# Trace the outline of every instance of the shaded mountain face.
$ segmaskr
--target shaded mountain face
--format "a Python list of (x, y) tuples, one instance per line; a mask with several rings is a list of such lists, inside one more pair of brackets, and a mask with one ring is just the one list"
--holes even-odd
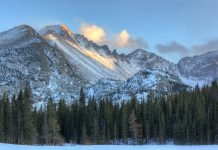
[(77, 67), (81, 77), (88, 82), (92, 84), (96, 82), (101, 78), (108, 78), (116, 80), (126, 80), (131, 77), (140, 70), (146, 68), (159, 69), (164, 71), (169, 70), (170, 72), (175, 74), (176, 70), (176, 65), (154, 54), (141, 49), (138, 49), (128, 55), (120, 55), (115, 51), (111, 52), (107, 45), (99, 46), (91, 41), (87, 40), (83, 35), (77, 34), (69, 34), (66, 32), (64, 32), (64, 28), (61, 26), (48, 26), (41, 30), (40, 34), (52, 45), (57, 47), (61, 51), (65, 54), (65, 56), (69, 61), (69, 62)]
[(142, 100), (147, 98), (148, 94), (165, 95), (172, 93), (174, 93), (186, 90), (186, 89), (190, 89), (190, 87), (181, 82), (178, 77), (177, 77), (166, 72), (155, 69), (144, 69), (135, 74), (134, 76), (130, 78), (125, 81), (116, 80), (108, 79), (100, 79), (96, 84), (86, 88), (87, 97), (93, 97), (93, 96), (98, 99), (107, 98), (112, 99), (115, 101), (131, 100), (131, 96), (136, 95), (136, 96), (138, 100)]
[(62, 52), (55, 48), (49, 45), (35, 30), (28, 26), (24, 25), (13, 28), (7, 32), (0, 33), (0, 79), (1, 83), (0, 90), (1, 92), (9, 90), (9, 93), (17, 93), (20, 88), (25, 86), (26, 82), (29, 82), (33, 90), (33, 95), (37, 98), (43, 98), (47, 96), (50, 96), (59, 98), (63, 96), (70, 98), (74, 98), (78, 91), (77, 87), (81, 86), (79, 82), (79, 76), (75, 74), (74, 67), (68, 61), (64, 56)]
[(78, 74), (79, 74), (83, 81), (86, 81), (86, 83), (92, 83), (90, 84), (96, 83), (98, 79), (103, 78), (108, 78), (120, 80), (125, 80), (130, 77), (137, 72), (137, 69), (133, 68), (131, 63), (127, 62), (122, 63), (122, 60), (119, 60), (119, 58), (115, 58), (112, 54), (107, 46), (99, 46), (91, 41), (87, 40), (84, 36), (77, 34), (67, 34), (67, 32), (61, 31), (65, 29), (61, 26), (48, 26), (43, 29), (39, 32), (45, 40), (51, 45), (55, 46), (61, 51), (62, 51), (66, 58), (72, 65), (76, 66)]
[[(150, 93), (165, 94), (169, 92), (177, 92), (189, 87), (183, 84), (191, 77), (196, 77), (195, 80), (201, 79), (206, 81), (208, 77), (212, 78), (218, 76), (214, 71), (216, 64), (215, 54), (207, 54), (202, 59), (200, 55), (195, 58), (183, 58), (177, 65), (172, 63), (153, 53), (148, 52), (142, 49), (138, 49), (127, 55), (123, 54), (118, 54), (115, 49), (113, 52), (106, 45), (100, 46), (81, 35), (72, 33), (66, 26), (58, 25), (48, 26), (37, 32), (29, 26), (25, 25), (21, 25), (5, 32), (0, 33), (0, 79), (1, 83), (0, 88), (0, 92), (9, 91), (9, 93), (15, 93), (28, 82), (32, 88), (35, 99), (42, 99), (50, 96), (56, 99), (64, 98), (70, 100), (78, 98), (80, 87), (84, 87), (87, 96), (94, 96), (98, 98), (110, 97), (114, 100), (120, 100), (129, 99), (132, 94), (136, 94), (138, 98), (145, 98)], [(190, 62), (194, 66), (189, 66)]]
[(177, 74), (177, 68), (175, 64), (168, 61), (157, 55), (153, 53), (148, 52), (141, 49), (138, 49), (127, 55), (128, 60), (136, 66), (140, 67), (140, 70), (147, 69), (155, 69), (160, 70), (165, 72), (169, 72), (167, 73), (175, 75)]
[(181, 75), (189, 79), (192, 79), (201, 82), (206, 83), (210, 83), (212, 80), (217, 79), (218, 75), (218, 51), (212, 51), (198, 56), (190, 57), (186, 57), (181, 59), (178, 64), (178, 69)]

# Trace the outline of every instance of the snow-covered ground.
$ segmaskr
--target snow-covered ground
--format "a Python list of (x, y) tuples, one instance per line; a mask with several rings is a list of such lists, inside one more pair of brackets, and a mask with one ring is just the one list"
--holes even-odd
[(185, 146), (167, 145), (126, 145), (80, 145), (62, 146), (30, 146), (22, 145), (4, 144), (0, 144), (0, 150), (206, 150), (218, 150), (218, 145), (208, 145), (190, 146)]

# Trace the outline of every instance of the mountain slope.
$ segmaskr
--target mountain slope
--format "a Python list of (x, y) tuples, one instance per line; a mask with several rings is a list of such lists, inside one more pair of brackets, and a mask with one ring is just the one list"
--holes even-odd
[(130, 99), (132, 95), (136, 95), (139, 100), (146, 99), (148, 94), (156, 94), (165, 95), (170, 93), (174, 93), (185, 90), (185, 89), (189, 89), (190, 87), (184, 84), (175, 76), (171, 75), (166, 72), (161, 71), (156, 69), (157, 70), (150, 69), (146, 69), (140, 71), (132, 77), (126, 80), (127, 81), (123, 81), (108, 79), (103, 79), (99, 80), (96, 84), (91, 86), (86, 89), (87, 91), (87, 97), (93, 96), (98, 99), (104, 98), (108, 98), (113, 100), (115, 101), (126, 100), (130, 100)]
[[(117, 66), (118, 59), (114, 58), (109, 49), (107, 46), (99, 46), (91, 41), (89, 41), (84, 37), (82, 35), (74, 34), (68, 34), (63, 27), (64, 26), (57, 25), (55, 26), (48, 26), (43, 29), (40, 33), (50, 44), (55, 46), (64, 53), (65, 56), (71, 64), (75, 65), (83, 80), (84, 80), (91, 83), (95, 83), (98, 79), (103, 78), (109, 78), (121, 80), (124, 80), (133, 75), (136, 71), (131, 72), (131, 71), (126, 72), (123, 68), (118, 65)], [(129, 68), (132, 68), (130, 63), (126, 63), (126, 66), (127, 64)]]
[(50, 46), (35, 30), (30, 27), (26, 25), (21, 25), (10, 30), (2, 33), (0, 33), (0, 79), (1, 83), (0, 90), (1, 92), (9, 90), (9, 93), (15, 93), (28, 82), (31, 86), (33, 90), (34, 97), (38, 98), (42, 98), (48, 96), (59, 98), (64, 97), (69, 99), (76, 97), (75, 93), (78, 93), (77, 86), (81, 84), (79, 84), (79, 76), (75, 74), (73, 66), (69, 64), (68, 60), (64, 56), (60, 51)]
[(168, 72), (170, 74), (177, 75), (177, 66), (173, 63), (170, 62), (155, 54), (141, 49), (138, 49), (127, 55), (128, 60), (134, 64), (134, 65), (139, 67), (141, 69), (139, 70), (148, 69), (155, 69), (160, 70), (166, 72)]
[[(118, 54), (115, 49), (113, 52), (106, 45), (100, 46), (84, 37), (83, 35), (72, 33), (65, 25), (57, 25), (47, 26), (37, 33), (34, 29), (26, 25), (21, 25), (5, 32), (0, 33), (0, 92), (9, 90), (9, 93), (15, 93), (28, 82), (31, 86), (33, 90), (33, 95), (38, 99), (51, 96), (57, 99), (64, 98), (68, 100), (78, 98), (80, 87), (84, 87), (87, 96), (94, 96), (98, 98), (110, 97), (114, 100), (128, 100), (132, 94), (136, 94), (139, 99), (144, 98), (150, 93), (165, 94), (171, 92), (177, 92), (189, 88), (184, 84), (187, 79), (194, 81), (202, 80), (206, 84), (213, 78), (217, 77), (216, 68), (217, 70), (217, 52), (212, 52), (204, 55), (182, 59), (177, 65), (168, 61), (157, 55), (141, 49), (138, 49), (127, 55), (123, 54)], [(195, 84), (198, 82), (192, 82)]]
[(186, 78), (197, 82), (203, 84), (207, 84), (211, 82), (212, 80), (217, 79), (218, 75), (218, 51), (213, 51), (197, 56), (191, 57), (187, 57), (183, 58), (177, 63), (178, 69), (181, 75)]
[(157, 69), (165, 71), (168, 70), (171, 74), (175, 74), (176, 70), (176, 65), (152, 53), (150, 53), (144, 50), (139, 49), (135, 51), (128, 55), (120, 55), (115, 52), (117, 51), (111, 52), (108, 47), (109, 46), (103, 45), (105, 46), (99, 46), (91, 41), (90, 41), (81, 35), (72, 33), (67, 29), (62, 26), (58, 25), (48, 26), (42, 29), (39, 33), (52, 45), (54, 45), (64, 53), (69, 62), (77, 67), (83, 79), (93, 84), (100, 78), (107, 78), (117, 80), (126, 80), (131, 77), (140, 70), (149, 68), (153, 69)]

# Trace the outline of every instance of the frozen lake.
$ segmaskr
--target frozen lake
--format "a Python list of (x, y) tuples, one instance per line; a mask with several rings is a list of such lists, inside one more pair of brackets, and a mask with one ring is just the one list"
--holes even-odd
[(0, 144), (0, 150), (218, 150), (218, 145), (206, 145), (190, 146), (186, 146), (168, 145), (81, 145), (63, 146), (30, 146), (22, 145), (4, 144)]

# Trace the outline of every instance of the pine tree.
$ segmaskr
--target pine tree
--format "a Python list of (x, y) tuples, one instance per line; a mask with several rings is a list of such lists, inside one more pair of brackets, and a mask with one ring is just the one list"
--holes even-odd
[(23, 120), (22, 122), (23, 118), (23, 93), (21, 89), (20, 91), (17, 98), (17, 144), (22, 144), (23, 142), (23, 135), (24, 137), (23, 132)]
[(159, 142), (160, 144), (164, 144), (166, 141), (166, 133), (165, 128), (166, 130), (165, 121), (165, 117), (164, 112), (161, 112), (160, 116), (159, 125)]
[(98, 138), (97, 143), (100, 144), (105, 144), (105, 137), (106, 139), (105, 132), (105, 124), (106, 126), (105, 121), (105, 107), (104, 102), (105, 100), (104, 99), (100, 101), (99, 104), (98, 119)]
[(78, 118), (79, 114), (78, 116), (79, 111), (78, 113), (79, 108), (78, 101), (76, 100), (72, 103), (70, 112), (70, 116), (71, 120), (70, 118), (71, 130), (71, 139), (74, 143), (78, 143), (79, 139), (78, 138), (78, 125), (79, 127), (78, 123), (79, 124)]
[(4, 136), (3, 142), (8, 143), (12, 142), (11, 141), (12, 133), (12, 123), (11, 108), (8, 96), (6, 92), (4, 92), (2, 99), (2, 111), (3, 111), (2, 113), (3, 117), (2, 115), (3, 129), (3, 138)]
[(57, 120), (56, 115), (56, 104), (54, 103), (52, 98), (49, 98), (49, 99), (47, 103), (47, 111), (45, 111), (44, 117), (43, 136), (45, 140), (45, 144), (54, 145), (60, 144), (62, 143), (60, 133), (60, 127)]
[(24, 143), (27, 144), (31, 144), (36, 143), (37, 138), (36, 127), (33, 123), (34, 123), (33, 115), (32, 111), (33, 109), (32, 105), (33, 103), (33, 99), (31, 90), (29, 86), (27, 85), (24, 90), (23, 96), (23, 100), (22, 113), (22, 127), (24, 139)]
[(141, 143), (141, 131), (142, 125), (138, 123), (136, 118), (134, 110), (133, 110), (129, 117), (130, 130), (132, 134), (133, 142), (133, 144), (137, 144)]
[(122, 139), (125, 144), (127, 144), (127, 127), (128, 123), (127, 110), (125, 103), (126, 102), (122, 102), (121, 105), (121, 113), (122, 113), (121, 117), (122, 115), (121, 119), (122, 117), (121, 122), (122, 126), (121, 124), (122, 130)]
[(61, 134), (65, 137), (66, 142), (69, 142), (70, 140), (70, 126), (69, 126), (70, 124), (69, 109), (66, 104), (65, 100), (63, 99), (62, 98), (59, 102), (58, 107), (58, 121), (60, 125), (61, 130)]
[(4, 140), (3, 135), (3, 108), (2, 103), (3, 105), (2, 100), (1, 98), (0, 101), (0, 142), (3, 142), (3, 138)]
[(79, 106), (80, 104), (79, 111), (80, 111), (79, 114), (79, 119), (80, 117), (79, 123), (78, 130), (79, 128), (78, 132), (79, 130), (78, 140), (79, 138), (79, 143), (86, 143), (86, 136), (87, 138), (86, 131), (86, 116), (85, 111), (86, 113), (86, 107), (85, 94), (83, 90), (83, 89), (82, 87), (80, 91)]
[(87, 115), (88, 113), (87, 117), (88, 115), (87, 120), (87, 135), (89, 136), (90, 142), (94, 144), (97, 143), (97, 132), (98, 128), (97, 119), (97, 104), (95, 99), (93, 98), (95, 97), (93, 97), (89, 99), (87, 106)]
[(36, 125), (38, 137), (37, 139), (39, 140), (37, 140), (39, 144), (43, 144), (47, 143), (45, 141), (45, 136), (46, 138), (45, 133), (45, 127), (44, 129), (45, 125), (45, 117), (46, 119), (45, 114), (46, 114), (45, 112), (46, 110), (42, 108), (46, 106), (43, 106), (41, 105), (40, 109), (37, 111), (37, 119), (36, 117), (37, 123)]
[(18, 143), (18, 137), (19, 139), (18, 130), (18, 104), (16, 98), (15, 94), (14, 96), (13, 94), (12, 103), (11, 101), (12, 116), (13, 120), (12, 118), (12, 136), (13, 134), (12, 139), (13, 137), (12, 142), (13, 143)]

